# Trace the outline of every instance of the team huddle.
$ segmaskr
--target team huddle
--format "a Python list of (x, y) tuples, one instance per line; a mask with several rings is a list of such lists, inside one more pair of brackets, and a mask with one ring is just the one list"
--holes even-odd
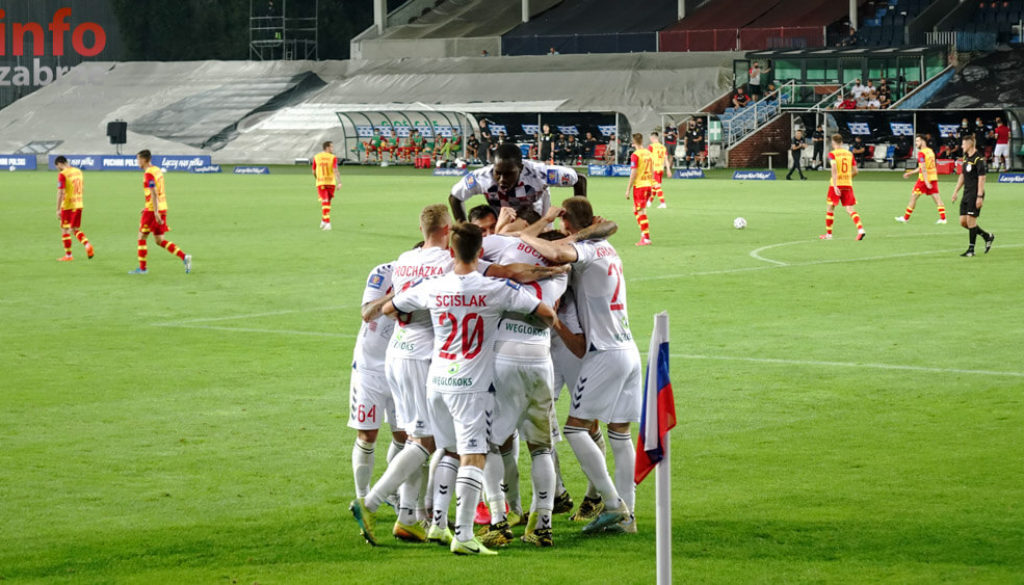
[[(458, 555), (492, 555), (515, 539), (513, 528), (525, 524), (522, 542), (539, 547), (553, 546), (551, 515), (575, 508), (562, 480), (554, 445), (564, 434), (590, 483), (586, 496), (572, 518), (586, 523), (583, 533), (635, 532), (633, 468), (635, 455), (629, 425), (639, 420), (641, 397), (641, 360), (630, 330), (621, 258), (606, 239), (617, 227), (596, 217), (585, 193), (585, 180), (569, 168), (523, 161), (518, 149), (499, 149), (495, 163), (467, 175), (453, 188), (450, 200), (457, 224), (442, 204), (426, 206), (419, 216), (423, 241), (394, 259), (371, 270), (364, 290), (361, 327), (353, 356), (349, 425), (358, 433), (352, 456), (356, 497), (349, 507), (366, 542), (377, 545), (376, 514), (381, 505), (392, 502), (398, 514), (391, 533), (401, 541), (441, 543)], [(387, 470), (370, 485), (377, 434), (385, 419), (393, 429)], [(518, 451), (520, 440), (529, 448), (531, 501), (525, 506), (519, 491)], [(560, 434), (554, 406), (563, 384), (570, 390), (569, 415)], [(600, 422), (606, 423), (615, 463), (614, 477), (606, 467)], [(577, 195), (551, 207), (548, 186), (573, 187)], [(475, 194), (485, 195), (488, 205), (472, 209), (468, 223), (462, 203)], [(481, 500), (488, 517), (479, 531), (473, 529)], [(450, 522), (451, 495), (455, 496), (454, 522)], [(550, 229), (560, 219), (561, 231)]]

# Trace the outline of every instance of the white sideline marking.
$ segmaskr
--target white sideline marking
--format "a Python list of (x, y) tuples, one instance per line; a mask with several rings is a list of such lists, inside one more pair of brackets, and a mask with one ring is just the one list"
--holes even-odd
[(345, 338), (355, 338), (356, 334), (351, 334), (324, 332), (293, 330), (238, 327), (218, 326), (185, 324), (165, 323), (159, 323), (152, 326), (194, 329), (234, 332), (259, 333), (311, 336)]
[(747, 362), (786, 365), (815, 366), (848, 367), (889, 370), (926, 372), (931, 373), (946, 373), (1016, 377), (1024, 378), (1024, 372), (962, 369), (956, 368), (942, 368), (894, 364), (823, 361), (749, 357), (717, 356), (671, 353), (671, 357), (676, 358), (698, 360), (743, 361)]
[(234, 332), (259, 333), (296, 335), (345, 338), (355, 338), (356, 334), (294, 330), (203, 325), (204, 323), (274, 316), (289, 314), (329, 311), (349, 308), (351, 305), (319, 307), (307, 309), (296, 309), (227, 316), (187, 319), (169, 322), (154, 323), (150, 326), (163, 327), (184, 328)]

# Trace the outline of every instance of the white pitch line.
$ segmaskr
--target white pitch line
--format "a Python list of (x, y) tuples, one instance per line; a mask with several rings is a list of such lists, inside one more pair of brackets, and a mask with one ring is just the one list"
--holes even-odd
[(279, 334), (326, 337), (347, 338), (355, 338), (355, 334), (293, 330), (238, 327), (217, 326), (179, 323), (159, 323), (151, 325), (161, 327), (197, 329), (233, 332), (256, 333)]
[[(772, 269), (803, 267), (828, 264), (847, 263), (891, 259), (938, 254), (952, 254), (960, 250), (960, 248), (937, 250), (846, 259), (833, 259), (794, 263), (780, 263), (750, 267), (709, 271), (649, 276), (630, 278), (628, 282), (637, 281), (667, 280), (690, 277), (729, 274)], [(999, 245), (998, 249), (1017, 248), (1024, 247), (1024, 244)], [(768, 262), (779, 262), (773, 260), (760, 258)]]
[(759, 252), (779, 247), (793, 245), (807, 242), (805, 240), (801, 240), (799, 241), (794, 241), (774, 244), (758, 248), (750, 252), (749, 256), (755, 259), (786, 267), (788, 263), (767, 258), (760, 256)]
[(740, 361), (746, 362), (785, 365), (816, 366), (825, 366), (851, 368), (859, 368), (936, 373), (945, 374), (960, 374), (1015, 377), (1024, 379), (1024, 372), (984, 370), (976, 370), (953, 368), (942, 368), (894, 364), (823, 361), (768, 358), (699, 355), (693, 354), (681, 354), (671, 353), (671, 357), (675, 358), (699, 360)]
[(274, 311), (261, 313), (245, 314), (217, 317), (210, 317), (187, 319), (177, 321), (161, 323), (154, 323), (153, 326), (176, 326), (187, 323), (198, 323), (224, 321), (240, 319), (257, 318), (289, 314), (336, 310), (348, 308), (350, 305), (321, 307), (306, 309), (297, 309)]

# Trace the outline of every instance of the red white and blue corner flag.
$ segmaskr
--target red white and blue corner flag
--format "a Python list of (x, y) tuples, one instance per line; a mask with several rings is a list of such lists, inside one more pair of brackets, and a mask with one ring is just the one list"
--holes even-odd
[(644, 387), (644, 398), (638, 439), (634, 477), (634, 481), (637, 485), (651, 472), (664, 457), (664, 443), (667, 432), (676, 425), (676, 416), (673, 392), (669, 376), (669, 361), (668, 314), (663, 312), (655, 317), (655, 326), (653, 331), (648, 355), (647, 374)]

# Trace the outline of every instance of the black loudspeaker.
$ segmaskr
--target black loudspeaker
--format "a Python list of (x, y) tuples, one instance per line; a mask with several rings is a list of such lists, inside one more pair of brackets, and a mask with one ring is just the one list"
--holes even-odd
[(123, 121), (115, 121), (113, 122), (108, 122), (106, 135), (110, 138), (110, 144), (126, 144), (127, 123)]

